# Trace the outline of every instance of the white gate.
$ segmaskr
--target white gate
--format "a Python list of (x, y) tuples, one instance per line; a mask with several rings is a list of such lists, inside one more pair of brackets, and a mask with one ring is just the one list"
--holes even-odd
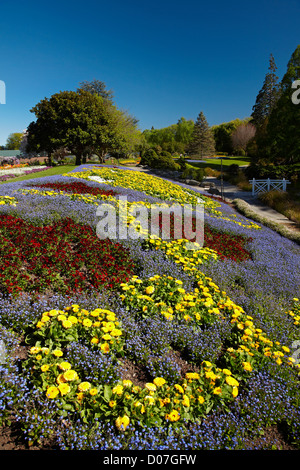
[(252, 185), (252, 195), (254, 195), (262, 192), (266, 192), (272, 190), (279, 190), (286, 191), (287, 184), (291, 183), (284, 178), (281, 180), (271, 180), (270, 178), (266, 179), (258, 179), (253, 178), (253, 179), (249, 181)]

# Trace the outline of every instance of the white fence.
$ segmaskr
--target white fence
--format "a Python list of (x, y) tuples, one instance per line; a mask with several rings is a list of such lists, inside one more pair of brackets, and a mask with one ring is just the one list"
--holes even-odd
[(269, 179), (258, 179), (258, 180), (254, 178), (253, 179), (249, 181), (252, 185), (252, 195), (273, 190), (279, 190), (286, 191), (287, 184), (291, 183), (284, 178), (281, 180), (272, 180), (268, 178)]

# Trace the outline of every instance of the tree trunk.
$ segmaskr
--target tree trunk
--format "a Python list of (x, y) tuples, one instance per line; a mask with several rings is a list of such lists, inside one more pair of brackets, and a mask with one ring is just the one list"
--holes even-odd
[(51, 166), (52, 166), (52, 156), (50, 151), (48, 154), (48, 165)]
[(76, 154), (76, 159), (75, 164), (77, 165), (81, 165), (81, 162), (82, 158), (81, 154)]
[(100, 165), (101, 164), (105, 163), (104, 162), (104, 157), (106, 153), (107, 152), (102, 151), (102, 152), (98, 154), (99, 158)]

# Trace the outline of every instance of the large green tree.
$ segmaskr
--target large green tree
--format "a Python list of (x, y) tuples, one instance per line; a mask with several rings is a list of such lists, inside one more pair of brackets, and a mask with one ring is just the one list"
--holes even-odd
[(269, 140), (269, 144), (271, 149), (270, 156), (272, 163), (287, 164), (292, 164), (300, 161), (300, 105), (293, 102), (292, 96), (295, 91), (292, 86), (294, 82), (300, 78), (300, 45), (298, 45), (291, 57), (287, 66), (287, 70), (280, 84), (280, 96), (270, 115), (267, 129)]
[(196, 122), (195, 122), (192, 136), (191, 141), (188, 147), (187, 152), (190, 156), (207, 156), (213, 154), (215, 150), (215, 142), (213, 133), (207, 122), (206, 118), (201, 110), (198, 116)]
[(21, 142), (23, 135), (23, 133), (14, 132), (9, 135), (6, 142), (6, 149), (9, 150), (19, 150)]
[(62, 147), (67, 149), (76, 156), (76, 164), (78, 165), (85, 161), (86, 155), (93, 153), (99, 155), (100, 162), (109, 150), (121, 149), (128, 146), (129, 134), (129, 120), (124, 125), (124, 116), (111, 102), (104, 99), (97, 93), (91, 93), (80, 88), (77, 92), (71, 91), (62, 91), (40, 101), (31, 111), (35, 114), (37, 119), (29, 125), (27, 139), (27, 151), (47, 151), (49, 158), (55, 150)]

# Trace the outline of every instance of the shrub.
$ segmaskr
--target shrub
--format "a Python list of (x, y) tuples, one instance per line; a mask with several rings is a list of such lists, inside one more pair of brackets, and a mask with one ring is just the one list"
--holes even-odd
[(152, 168), (157, 169), (163, 169), (176, 170), (180, 168), (180, 165), (179, 165), (173, 161), (172, 155), (168, 152), (164, 151), (159, 155), (157, 155), (153, 149), (148, 149), (143, 155), (140, 163), (143, 165), (147, 165)]

